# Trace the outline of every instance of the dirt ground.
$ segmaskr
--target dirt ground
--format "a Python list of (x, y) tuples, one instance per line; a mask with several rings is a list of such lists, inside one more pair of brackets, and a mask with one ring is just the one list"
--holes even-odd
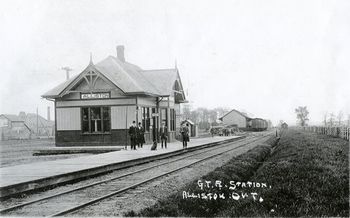
[(20, 164), (31, 163), (35, 162), (52, 160), (63, 159), (86, 155), (91, 155), (89, 154), (80, 154), (58, 155), (36, 156), (32, 155), (33, 151), (37, 149), (41, 149), (53, 147), (55, 146), (54, 139), (35, 139), (31, 140), (18, 140), (0, 141), (0, 167), (4, 167), (16, 165)]

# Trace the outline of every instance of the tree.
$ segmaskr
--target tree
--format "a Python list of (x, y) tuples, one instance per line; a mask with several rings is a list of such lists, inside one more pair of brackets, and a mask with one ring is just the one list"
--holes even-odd
[(215, 125), (216, 123), (217, 118), (218, 120), (217, 111), (213, 110), (209, 110), (209, 122), (211, 125)]
[(298, 119), (301, 126), (306, 126), (307, 124), (308, 119), (309, 121), (308, 117), (309, 113), (307, 109), (307, 106), (301, 107), (303, 106), (299, 106), (299, 107), (295, 109), (295, 113), (297, 114), (297, 119)]
[(199, 119), (199, 114), (197, 110), (193, 110), (195, 111), (191, 111), (190, 116), (189, 115), (190, 120), (191, 120), (197, 124), (198, 124), (200, 120)]
[(218, 118), (219, 118), (223, 116), (229, 112), (230, 111), (232, 111), (228, 108), (222, 107), (218, 107), (213, 109), (217, 112)]
[(186, 119), (190, 119), (191, 115), (191, 105), (189, 104), (184, 104), (183, 107), (183, 118)]
[(341, 126), (342, 122), (343, 114), (342, 110), (341, 112), (340, 110), (337, 116), (338, 121), (338, 125)]
[(272, 128), (273, 125), (271, 120), (266, 120), (268, 125), (268, 128)]
[(324, 118), (323, 123), (324, 121), (324, 126), (327, 126), (327, 122), (328, 112), (325, 112), (323, 118)]
[(330, 112), (328, 123), (330, 124), (328, 125), (332, 127), (334, 124), (335, 120), (335, 116), (333, 112), (331, 114)]

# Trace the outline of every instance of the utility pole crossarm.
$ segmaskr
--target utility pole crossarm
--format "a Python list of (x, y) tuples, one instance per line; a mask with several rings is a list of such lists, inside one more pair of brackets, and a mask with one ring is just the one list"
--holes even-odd
[(69, 77), (69, 72), (73, 70), (74, 69), (70, 69), (72, 68), (65, 66), (67, 67), (62, 67), (61, 69), (65, 71), (66, 71), (66, 78), (68, 81)]

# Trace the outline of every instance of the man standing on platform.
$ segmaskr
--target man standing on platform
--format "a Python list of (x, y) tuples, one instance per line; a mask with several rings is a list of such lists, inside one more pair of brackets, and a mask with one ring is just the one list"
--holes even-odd
[(145, 143), (144, 132), (145, 132), (143, 127), (142, 126), (141, 122), (139, 122), (138, 125), (138, 130), (137, 143), (139, 148), (142, 148), (144, 143)]
[(187, 142), (189, 142), (189, 130), (188, 125), (189, 125), (188, 123), (180, 129), (180, 132), (182, 136), (183, 146), (184, 149), (187, 148)]
[(136, 150), (137, 136), (137, 130), (136, 123), (134, 120), (133, 122), (129, 129), (129, 133), (131, 144), (131, 150)]
[(168, 132), (167, 127), (166, 127), (164, 122), (162, 122), (162, 125), (160, 129), (161, 145), (163, 149), (163, 143), (165, 144), (165, 148), (167, 148), (167, 144)]

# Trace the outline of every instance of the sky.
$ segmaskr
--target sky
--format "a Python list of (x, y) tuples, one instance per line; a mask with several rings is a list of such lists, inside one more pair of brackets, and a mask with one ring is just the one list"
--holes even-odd
[(57, 1), (6, 1), (0, 0), (0, 59), (1, 63), (0, 114), (17, 114), (21, 111), (35, 112), (38, 107), (39, 114), (46, 117), (47, 106), (53, 107), (53, 103), (39, 97), (44, 93), (65, 80), (65, 73), (61, 68), (67, 66), (73, 69), (71, 75), (79, 74), (89, 64), (90, 52), (95, 64), (110, 55), (116, 55), (116, 45), (125, 45), (125, 60), (146, 69), (173, 68), (176, 60), (188, 99), (193, 107), (224, 107), (246, 111), (255, 116), (269, 119), (276, 123), (281, 119), (295, 125), (296, 120), (295, 109), (299, 106), (307, 106), (311, 123), (321, 122), (326, 112), (337, 114), (342, 111), (345, 118), (350, 112), (350, 1), (294, 0), (276, 1), (266, 0), (213, 1), (197, 0), (178, 1), (172, 0), (124, 1)]

